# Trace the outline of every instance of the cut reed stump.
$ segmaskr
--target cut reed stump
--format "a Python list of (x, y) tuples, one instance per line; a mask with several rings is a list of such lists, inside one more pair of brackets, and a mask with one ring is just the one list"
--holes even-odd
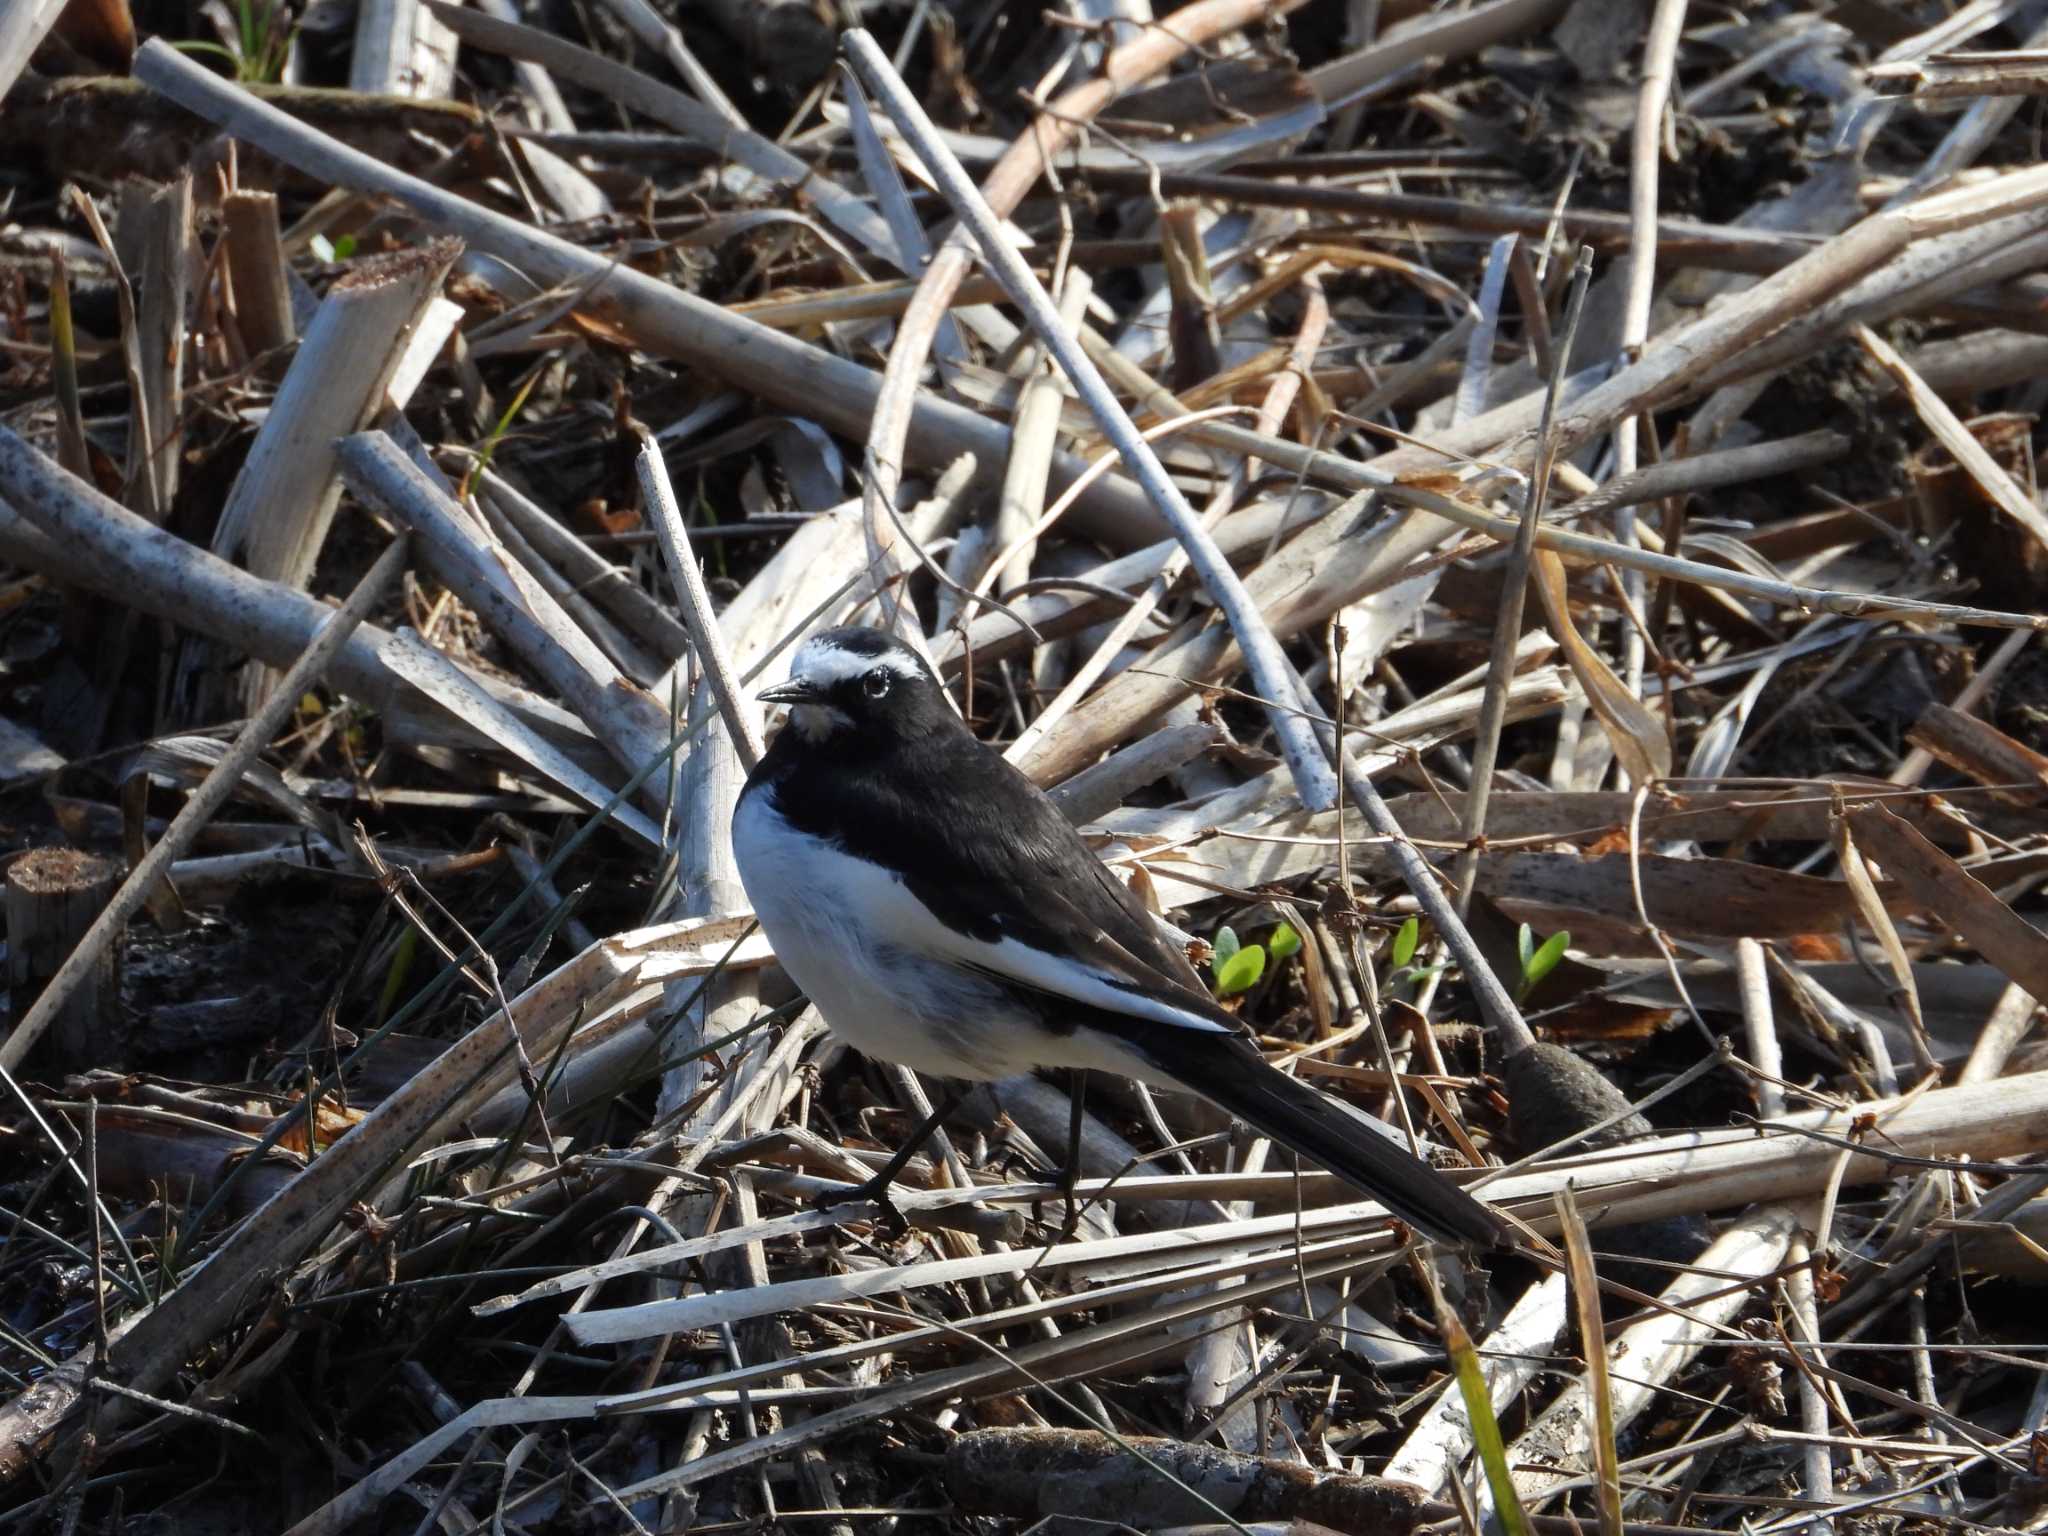
[[(108, 903), (125, 873), (121, 862), (63, 846), (29, 849), (11, 862), (5, 875), (4, 902), (7, 937), (7, 975), (14, 1019), (20, 1020)], [(80, 1069), (113, 1059), (119, 1042), (121, 943), (100, 945), (97, 963), (59, 1013), (48, 1035), (50, 1059), (62, 1069)]]

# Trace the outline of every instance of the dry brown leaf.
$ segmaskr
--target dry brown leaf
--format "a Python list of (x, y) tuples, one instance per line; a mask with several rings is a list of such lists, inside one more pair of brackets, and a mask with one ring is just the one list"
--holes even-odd
[(2010, 797), (2015, 800), (2036, 800), (2041, 789), (2048, 789), (2048, 756), (2043, 756), (1987, 722), (1944, 705), (1935, 704), (1925, 710), (1908, 733), (1908, 740), (1940, 761), (1985, 785), (2028, 785)]
[(2037, 1000), (2048, 995), (2048, 937), (2016, 913), (1956, 861), (1882, 806), (1872, 805), (1850, 812), (1847, 820), (1855, 835), (1895, 880), (1972, 944), (1983, 956)]
[(1926, 1029), (1910, 960), (1880, 896), (1875, 883), (1851, 833), (1851, 815), (1845, 814), (1837, 820), (1836, 850), (1842, 864), (1846, 886), (1853, 894), (1856, 908), (1879, 941), (1898, 987), (1898, 996), (1910, 1024), (1917, 1051), (1926, 1067), (1933, 1065), (1926, 1044)]
[(136, 47), (136, 32), (127, 0), (69, 0), (54, 29), (52, 51), (60, 44), (76, 58), (65, 62), (78, 64), (85, 73), (95, 69), (126, 76), (132, 65)]
[[(1863, 908), (1845, 883), (1732, 860), (1675, 858), (1644, 855), (1638, 861), (1649, 920), (1667, 932), (1704, 938), (1778, 938), (1826, 931), (1856, 916)], [(1585, 859), (1571, 854), (1523, 853), (1491, 855), (1482, 860), (1478, 886), (1513, 915), (1541, 929), (1570, 928), (1577, 938), (1584, 918), (1598, 918), (1639, 928), (1631, 885), (1631, 858), (1617, 853)], [(1873, 885), (1872, 897), (1881, 913), (1885, 898), (1902, 899), (1896, 885), (1880, 891)]]
[(1864, 325), (1855, 328), (1855, 338), (1879, 368), (1892, 377), (1930, 431), (1976, 483), (1984, 496), (2043, 545), (2048, 545), (2048, 520), (2025, 487), (2020, 486), (1984, 445), (1890, 345)]
[[(366, 1117), (366, 1111), (351, 1109), (324, 1099), (315, 1109), (315, 1113), (317, 1150), (324, 1150)], [(302, 1107), (292, 1112), (288, 1125), (278, 1144), (301, 1155), (308, 1155), (306, 1117), (303, 1111), (303, 1095), (293, 1095), (293, 1102)]]
[(1578, 632), (1569, 612), (1564, 564), (1554, 552), (1537, 549), (1531, 563), (1531, 578), (1541, 599), (1549, 626), (1596, 714), (1606, 728), (1619, 761), (1633, 783), (1642, 784), (1669, 777), (1671, 769), (1670, 742), (1660, 718), (1631, 693), (1596, 650)]

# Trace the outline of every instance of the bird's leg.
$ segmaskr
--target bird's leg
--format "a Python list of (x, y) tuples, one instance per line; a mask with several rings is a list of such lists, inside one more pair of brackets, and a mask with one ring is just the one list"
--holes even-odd
[(853, 1202), (872, 1202), (881, 1208), (886, 1224), (899, 1233), (907, 1230), (907, 1221), (891, 1199), (889, 1191), (895, 1178), (965, 1097), (966, 1089), (954, 1087), (948, 1089), (941, 1101), (881, 1168), (862, 1184), (830, 1191), (815, 1198), (814, 1207), (822, 1211)]
[(1061, 1191), (1065, 1204), (1065, 1215), (1060, 1240), (1064, 1242), (1072, 1237), (1077, 1229), (1080, 1211), (1075, 1198), (1075, 1190), (1082, 1172), (1081, 1143), (1088, 1072), (1085, 1068), (1074, 1071), (1070, 1100), (1069, 1134), (1063, 1164), (1052, 1174), (1052, 1180)]

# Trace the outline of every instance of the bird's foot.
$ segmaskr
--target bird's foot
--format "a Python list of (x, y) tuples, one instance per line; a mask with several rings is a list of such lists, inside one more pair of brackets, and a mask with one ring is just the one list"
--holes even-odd
[(892, 1179), (886, 1174), (879, 1174), (864, 1182), (825, 1192), (815, 1197), (812, 1204), (816, 1210), (825, 1211), (844, 1205), (858, 1203), (871, 1203), (879, 1207), (883, 1225), (892, 1235), (900, 1237), (908, 1232), (908, 1221), (891, 1197)]
[[(1059, 1190), (1064, 1202), (1064, 1218), (1059, 1231), (1058, 1242), (1071, 1241), (1077, 1231), (1083, 1208), (1077, 1203), (1076, 1190), (1082, 1171), (1072, 1162), (1047, 1174), (1047, 1180)], [(1034, 1203), (1034, 1219), (1042, 1221), (1042, 1202)]]

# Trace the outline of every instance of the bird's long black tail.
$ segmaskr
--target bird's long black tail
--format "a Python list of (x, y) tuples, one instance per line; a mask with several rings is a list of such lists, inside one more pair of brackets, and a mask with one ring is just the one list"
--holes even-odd
[(1449, 1178), (1359, 1122), (1359, 1118), (1314, 1088), (1269, 1065), (1246, 1040), (1231, 1035), (1200, 1036), (1189, 1030), (1176, 1040), (1172, 1060), (1157, 1062), (1161, 1071), (1276, 1142), (1330, 1172), (1381, 1203), (1409, 1225), (1438, 1240), (1490, 1249), (1513, 1245), (1509, 1229), (1500, 1217)]

